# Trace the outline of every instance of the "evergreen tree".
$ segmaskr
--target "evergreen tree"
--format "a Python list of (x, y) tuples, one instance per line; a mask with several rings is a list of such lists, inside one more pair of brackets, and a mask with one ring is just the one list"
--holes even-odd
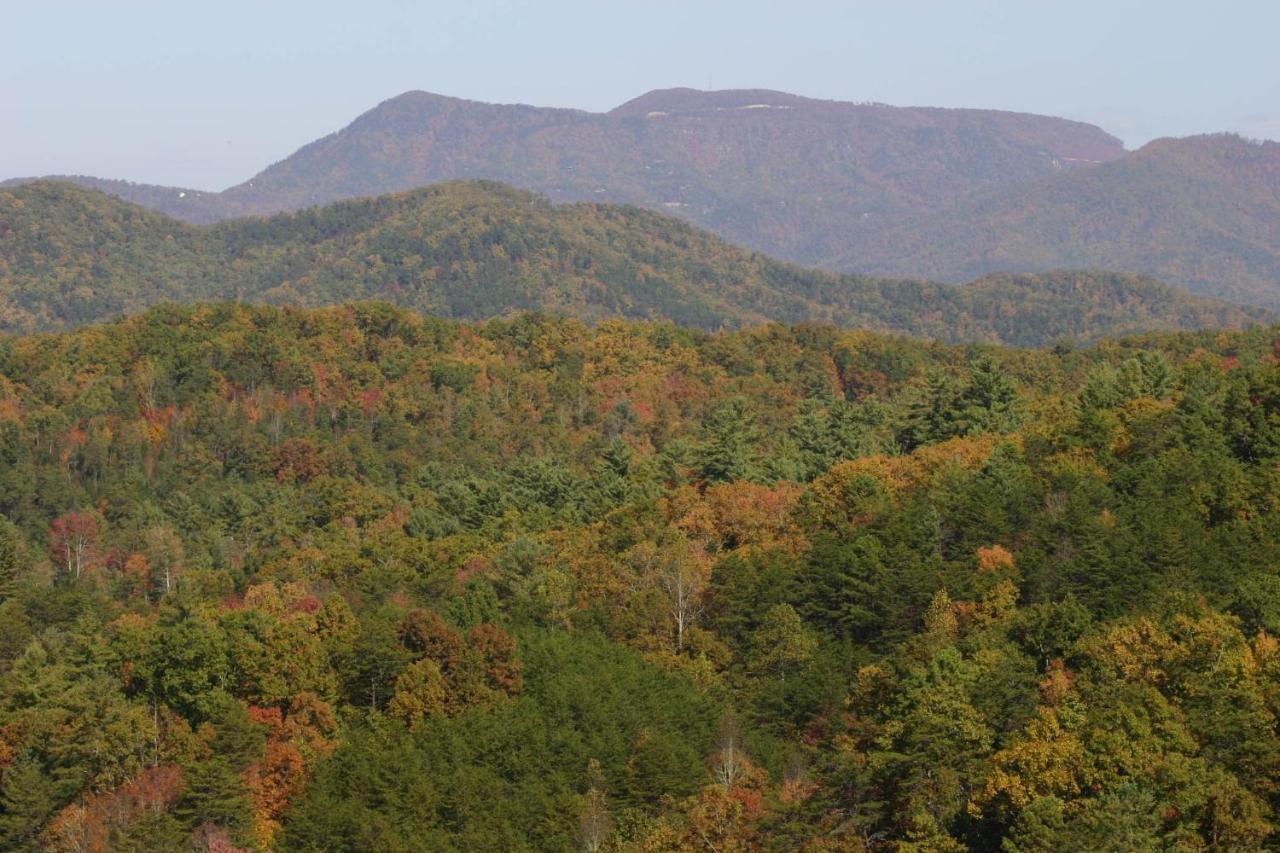
[(864, 644), (883, 639), (888, 615), (900, 606), (890, 582), (886, 551), (874, 536), (864, 535), (850, 542), (826, 540), (816, 544), (801, 575), (797, 579), (797, 606), (801, 614), (836, 637), (848, 637)]
[(701, 476), (709, 482), (729, 482), (753, 478), (757, 471), (755, 448), (756, 435), (754, 418), (743, 398), (733, 398), (715, 409), (706, 422), (704, 429), (706, 436), (699, 457), (699, 468)]
[(900, 437), (900, 443), (907, 450), (948, 439), (963, 432), (965, 427), (959, 420), (959, 390), (952, 379), (940, 371), (934, 370), (929, 373), (924, 387), (910, 405)]
[(120, 828), (115, 828), (111, 834), (110, 849), (119, 853), (175, 853), (184, 849), (187, 835), (181, 822), (170, 812), (149, 809)]
[(6, 519), (0, 518), (0, 604), (12, 597), (16, 590), (19, 574), (19, 535), (15, 526)]
[(1057, 797), (1044, 797), (1035, 800), (1026, 808), (1021, 811), (1003, 841), (1001, 849), (1006, 853), (1056, 853), (1067, 848), (1066, 824), (1063, 811), (1064, 805)]
[(238, 837), (244, 837), (251, 827), (252, 803), (241, 773), (227, 757), (215, 755), (193, 763), (184, 771), (184, 791), (175, 808), (175, 815), (189, 831), (204, 826), (222, 827)]
[(972, 362), (969, 369), (968, 383), (962, 392), (957, 404), (959, 410), (954, 419), (958, 426), (958, 433), (1008, 432), (1016, 429), (1021, 425), (1025, 412), (1025, 403), (1014, 384), (995, 359), (990, 356), (982, 356)]
[(184, 787), (182, 796), (175, 808), (175, 814), (189, 830), (205, 826), (220, 827), (231, 833), (237, 840), (245, 841), (252, 826), (253, 812), (250, 794), (244, 780), (244, 770), (260, 755), (264, 734), (259, 726), (251, 721), (243, 704), (222, 693), (209, 701), (212, 708), (210, 722), (215, 732), (208, 756), (190, 763), (184, 770)]
[(790, 436), (795, 445), (802, 478), (806, 481), (810, 481), (824, 472), (829, 468), (836, 455), (832, 444), (827, 410), (816, 400), (806, 399), (801, 405), (800, 411), (790, 429)]
[(58, 785), (31, 755), (24, 755), (4, 771), (2, 788), (0, 792), (0, 849), (16, 851), (38, 850), (41, 846), (39, 840), (48, 820), (63, 803), (63, 798), (59, 796)]

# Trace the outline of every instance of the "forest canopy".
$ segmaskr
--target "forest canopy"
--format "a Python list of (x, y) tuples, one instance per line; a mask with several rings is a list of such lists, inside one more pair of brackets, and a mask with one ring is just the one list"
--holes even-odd
[(0, 337), (0, 761), (0, 848), (18, 850), (476, 850), (905, 850), (1265, 849), (1276, 843), (1280, 741), (1280, 328), (1150, 335), (1042, 350), (947, 345), (811, 324), (712, 333), (666, 323), (584, 322), (531, 313), (477, 323), (431, 318), (376, 301), (312, 310), (229, 304), (159, 307), (126, 320), (54, 334)]

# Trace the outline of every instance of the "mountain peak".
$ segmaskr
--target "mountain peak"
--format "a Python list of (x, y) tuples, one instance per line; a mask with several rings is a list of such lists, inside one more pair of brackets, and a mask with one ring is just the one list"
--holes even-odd
[(707, 90), (681, 87), (653, 90), (630, 100), (610, 111), (608, 115), (616, 117), (644, 117), (652, 113), (689, 114), (729, 110), (778, 108), (789, 109), (810, 105), (839, 103), (821, 101), (779, 91), (763, 89)]
[(379, 103), (356, 118), (348, 127), (354, 127), (363, 123), (370, 123), (389, 116), (400, 116), (443, 112), (450, 109), (488, 106), (482, 103), (421, 90), (409, 90)]

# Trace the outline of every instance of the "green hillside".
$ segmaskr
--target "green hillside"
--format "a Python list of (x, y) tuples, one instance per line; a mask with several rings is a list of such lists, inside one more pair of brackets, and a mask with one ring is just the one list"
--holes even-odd
[(820, 322), (939, 338), (1040, 345), (1065, 337), (1088, 341), (1109, 334), (1153, 329), (1243, 325), (1266, 315), (1183, 294), (1158, 282), (1131, 276), (1073, 272), (990, 277), (959, 288), (927, 283), (832, 274), (800, 268), (737, 248), (675, 218), (636, 208), (584, 203), (557, 206), (538, 196), (491, 183), (455, 183), (259, 219), (234, 220), (207, 227), (189, 226), (94, 191), (62, 183), (36, 182), (0, 192), (0, 328), (12, 331), (46, 330), (111, 319), (158, 303), (228, 299), (315, 306), (378, 298), (438, 316), (478, 319), (523, 310), (543, 310), (597, 321), (605, 318), (664, 319), (705, 329), (730, 328), (767, 322)]

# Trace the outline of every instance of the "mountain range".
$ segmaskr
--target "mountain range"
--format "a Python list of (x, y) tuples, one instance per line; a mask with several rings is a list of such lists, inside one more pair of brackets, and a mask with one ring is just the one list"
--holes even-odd
[(950, 340), (1042, 345), (1063, 338), (1087, 341), (1106, 335), (1160, 329), (1238, 326), (1271, 318), (1267, 312), (1195, 297), (1151, 278), (1113, 273), (1057, 272), (1034, 275), (993, 274), (961, 286), (810, 270), (739, 248), (675, 217), (637, 207), (589, 203), (555, 204), (544, 197), (492, 182), (448, 182), (398, 194), (340, 202), (292, 213), (235, 219), (208, 226), (193, 226), (88, 188), (45, 180), (0, 190), (0, 330), (23, 332), (57, 329), (133, 313), (158, 303), (233, 299), (310, 306), (374, 299), (391, 301), (425, 313), (470, 319), (541, 309), (594, 321), (612, 317), (662, 319), (709, 329), (778, 322), (819, 322)]
[(63, 177), (195, 224), (272, 213), (461, 179), (496, 180), (543, 194), (555, 202), (586, 201), (632, 204), (674, 214), (733, 242), (784, 259), (837, 271), (961, 281), (994, 272), (1036, 272), (1060, 268), (1097, 268), (1152, 275), (1204, 295), (1280, 309), (1280, 143), (1254, 143), (1229, 135), (1157, 140), (1132, 153), (1097, 126), (1052, 117), (990, 110), (918, 108), (817, 100), (769, 90), (704, 91), (671, 89), (650, 92), (605, 113), (476, 102), (415, 91), (384, 101), (341, 130), (307, 145), (239, 185), (217, 193), (76, 176)]
[(1074, 266), (1148, 273), (1205, 295), (1272, 307), (1280, 306), (1280, 142), (1252, 142), (1227, 134), (1157, 140), (1118, 160), (1001, 189), (850, 234), (846, 255), (834, 265), (888, 275), (911, 275), (957, 282), (998, 270), (1038, 270)]

